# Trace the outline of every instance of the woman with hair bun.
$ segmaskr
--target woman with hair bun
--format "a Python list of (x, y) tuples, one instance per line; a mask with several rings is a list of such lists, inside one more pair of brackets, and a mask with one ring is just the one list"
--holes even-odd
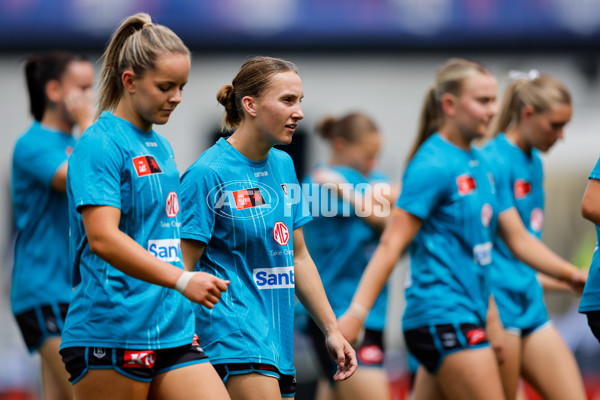
[[(497, 238), (494, 244), (495, 252), (490, 271), (491, 290), (501, 324), (489, 324), (487, 331), (491, 344), (499, 343), (502, 349), (502, 361), (499, 365), (506, 399), (516, 399), (519, 377), (523, 376), (545, 399), (586, 399), (582, 378), (573, 355), (548, 317), (543, 300), (543, 292), (535, 271), (513, 255), (501, 239)], [(492, 124), (491, 133), (495, 136), (482, 150), (490, 161), (495, 181), (506, 181), (511, 201), (528, 232), (536, 238), (541, 239), (544, 217), (543, 167), (539, 152), (546, 152), (562, 137), (565, 125), (570, 121), (572, 113), (571, 95), (565, 85), (557, 78), (532, 71), (528, 74), (522, 74), (507, 87), (499, 112)], [(556, 281), (553, 286), (570, 288), (562, 282)], [(554, 279), (544, 276), (545, 281)]]
[[(375, 123), (365, 114), (354, 112), (338, 118), (326, 117), (317, 127), (317, 132), (329, 143), (331, 150), (329, 162), (318, 166), (304, 180), (303, 187), (314, 217), (304, 228), (307, 246), (315, 261), (330, 303), (337, 317), (341, 316), (347, 309), (363, 272), (376, 246), (397, 193), (393, 194), (386, 176), (374, 168), (381, 146), (381, 135)], [(337, 383), (331, 380), (335, 369), (324, 346), (323, 335), (314, 322), (309, 321), (306, 329), (313, 342), (324, 379), (319, 380), (317, 399), (333, 398), (346, 399), (390, 399), (390, 391), (384, 366), (384, 333), (387, 305), (387, 286), (378, 297), (365, 323), (365, 336), (356, 346), (358, 368), (352, 379)]]
[(51, 51), (44, 54), (31, 56), (25, 63), (25, 72), (30, 104), (30, 111), (35, 121), (16, 143), (12, 163), (12, 200), (14, 220), (17, 232), (11, 290), (11, 306), (28, 350), (32, 353), (36, 351), (41, 355), (43, 390), (44, 398), (50, 400), (72, 398), (72, 389), (58, 352), (64, 320), (72, 295), (69, 262), (69, 233), (66, 182), (68, 159), (76, 140), (72, 135), (75, 125), (81, 134), (93, 121), (93, 85), (95, 73), (92, 63), (82, 55), (64, 51)]
[(190, 300), (212, 308), (228, 283), (211, 275), (184, 271), (180, 246), (179, 174), (169, 142), (152, 129), (155, 124), (164, 125), (179, 103), (190, 72), (190, 53), (181, 40), (167, 27), (153, 24), (149, 15), (140, 13), (125, 19), (115, 32), (103, 56), (98, 119), (84, 134), (72, 153), (67, 184), (70, 217), (74, 296), (67, 316), (60, 353), (72, 380), (75, 399), (227, 399), (228, 395), (216, 372), (198, 344)]
[(216, 98), (225, 108), (224, 126), (236, 130), (227, 139), (222, 138), (202, 155), (182, 176), (182, 245), (185, 269), (207, 272), (232, 282), (218, 305), (212, 311), (195, 305), (197, 329), (201, 332), (201, 344), (215, 366), (233, 399), (276, 399), (295, 397), (295, 371), (293, 363), (293, 332), (295, 295), (302, 302), (324, 334), (329, 354), (336, 360), (337, 370), (334, 379), (342, 380), (351, 376), (356, 367), (355, 352), (339, 332), (336, 318), (328, 302), (316, 268), (305, 246), (302, 228), (310, 219), (295, 173), (292, 159), (285, 152), (272, 148), (278, 144), (289, 144), (299, 122), (304, 117), (300, 103), (303, 96), (302, 84), (295, 65), (287, 61), (268, 57), (256, 57), (245, 61), (231, 84), (221, 87)]

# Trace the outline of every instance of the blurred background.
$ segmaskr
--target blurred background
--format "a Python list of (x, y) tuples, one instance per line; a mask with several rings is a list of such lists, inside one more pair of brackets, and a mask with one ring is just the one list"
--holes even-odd
[[(304, 88), (304, 118), (288, 151), (293, 155), (300, 178), (329, 154), (326, 146), (314, 133), (314, 125), (325, 116), (361, 110), (374, 118), (384, 136), (380, 167), (394, 182), (401, 179), (407, 153), (413, 141), (424, 91), (433, 80), (437, 66), (451, 56), (468, 57), (483, 62), (498, 78), (502, 94), (509, 69), (535, 70), (556, 75), (571, 89), (574, 99), (574, 116), (566, 130), (565, 139), (544, 156), (548, 205), (544, 241), (564, 257), (587, 268), (596, 241), (592, 224), (580, 217), (580, 204), (588, 175), (600, 155), (600, 53), (600, 0), (142, 0), (0, 0), (0, 115), (3, 127), (0, 151), (0, 255), (0, 398), (39, 398), (39, 359), (28, 355), (10, 311), (8, 300), (12, 262), (13, 226), (10, 201), (10, 169), (14, 141), (30, 124), (22, 61), (35, 52), (56, 48), (82, 51), (96, 62), (114, 29), (123, 18), (141, 10), (150, 13), (155, 21), (173, 29), (193, 51), (192, 70), (182, 103), (167, 125), (155, 128), (172, 143), (181, 173), (215, 140), (223, 114), (214, 97), (219, 87), (232, 80), (242, 62), (250, 56), (267, 55), (289, 59), (298, 65)], [(576, 313), (578, 298), (568, 294), (548, 294), (547, 301), (553, 319), (577, 358), (585, 376), (590, 398), (600, 398), (600, 347), (590, 334), (584, 318)], [(400, 325), (403, 302), (403, 277), (409, 263), (402, 259), (393, 276), (387, 337), (389, 371), (397, 399), (404, 398), (406, 371)], [(304, 337), (297, 336), (298, 399), (310, 398), (316, 367)]]

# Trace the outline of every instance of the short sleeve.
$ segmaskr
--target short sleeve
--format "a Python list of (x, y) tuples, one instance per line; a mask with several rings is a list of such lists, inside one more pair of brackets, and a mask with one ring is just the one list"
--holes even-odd
[(81, 206), (90, 205), (100, 205), (121, 208), (121, 173), (124, 167), (124, 159), (123, 154), (118, 144), (105, 135), (96, 133), (84, 135), (75, 147), (69, 161), (68, 182), (75, 207), (79, 210)]
[(14, 160), (15, 166), (24, 173), (30, 176), (35, 180), (50, 188), (53, 178), (58, 170), (67, 160), (68, 156), (65, 148), (62, 149), (55, 146), (50, 146), (46, 143), (35, 143), (29, 142), (21, 142), (15, 147)]
[(499, 214), (516, 206), (513, 193), (513, 189), (508, 174), (504, 171), (508, 171), (508, 167), (490, 167), (490, 179), (495, 189), (496, 194), (498, 214)]
[(224, 192), (218, 189), (221, 185), (216, 173), (210, 169), (199, 164), (195, 164), (186, 171), (181, 178), (181, 186), (180, 186), (182, 218), (181, 237), (185, 239), (191, 239), (203, 242), (208, 243), (212, 237), (215, 228), (216, 212), (219, 208), (219, 202), (223, 201), (222, 196)]
[(589, 176), (589, 180), (590, 179), (600, 180), (600, 158), (591, 172)]
[[(312, 220), (310, 209), (304, 193), (300, 186), (295, 174), (292, 161), (290, 157), (289, 161), (291, 165), (291, 169), (293, 178), (292, 186), (295, 186), (291, 189), (298, 193), (298, 201), (293, 202), (292, 208), (293, 216), (293, 229), (299, 228)], [(296, 190), (293, 189), (297, 188)]]
[(432, 162), (425, 157), (420, 157), (417, 155), (409, 164), (405, 172), (403, 179), (401, 195), (397, 201), (396, 206), (423, 220), (426, 220), (442, 199), (450, 193), (448, 185), (452, 181), (448, 167)]

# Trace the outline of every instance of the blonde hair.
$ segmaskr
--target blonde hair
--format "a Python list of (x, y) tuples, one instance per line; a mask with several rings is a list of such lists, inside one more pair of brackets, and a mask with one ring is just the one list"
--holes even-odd
[(288, 61), (276, 58), (268, 57), (255, 57), (245, 61), (236, 75), (231, 84), (223, 85), (218, 91), (216, 97), (219, 103), (225, 107), (225, 115), (223, 120), (222, 127), (228, 129), (235, 129), (240, 123), (244, 116), (241, 103), (242, 98), (246, 96), (258, 97), (263, 93), (270, 83), (272, 76), (278, 73), (290, 71), (298, 73), (297, 67), (292, 63)]
[(531, 106), (536, 113), (544, 113), (550, 110), (555, 103), (569, 105), (573, 104), (570, 92), (562, 82), (554, 76), (543, 74), (534, 79), (530, 79), (524, 78), (516, 80), (509, 85), (505, 92), (499, 112), (493, 120), (489, 131), (491, 136), (496, 136), (499, 132), (504, 132), (511, 124), (520, 122), (522, 109), (526, 106)]
[(171, 30), (164, 26), (152, 23), (151, 17), (145, 13), (138, 13), (123, 20), (120, 25), (115, 31), (102, 57), (103, 61), (101, 74), (97, 116), (104, 110), (114, 111), (122, 95), (123, 87), (121, 79), (122, 73), (129, 68), (138, 76), (142, 76), (146, 72), (155, 68), (157, 57), (165, 53), (185, 54), (190, 56), (189, 50), (178, 36)]
[(435, 83), (430, 86), (427, 90), (421, 113), (417, 137), (409, 154), (408, 161), (412, 159), (421, 145), (434, 133), (439, 129), (443, 122), (444, 117), (440, 102), (441, 98), (446, 92), (460, 97), (463, 81), (467, 78), (484, 74), (490, 75), (489, 70), (481, 64), (475, 61), (459, 58), (452, 58), (447, 61), (437, 70)]

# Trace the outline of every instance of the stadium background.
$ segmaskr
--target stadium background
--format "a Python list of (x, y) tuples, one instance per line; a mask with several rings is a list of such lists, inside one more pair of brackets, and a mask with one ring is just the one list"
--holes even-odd
[[(182, 173), (213, 142), (223, 114), (214, 97), (221, 84), (229, 83), (244, 59), (257, 54), (287, 58), (299, 66), (305, 94), (303, 105), (305, 117), (290, 149), (295, 159), (300, 177), (316, 163), (327, 159), (327, 147), (314, 133), (315, 123), (325, 116), (360, 110), (372, 115), (385, 137), (379, 167), (395, 181), (400, 179), (408, 150), (415, 135), (423, 95), (439, 64), (451, 56), (471, 57), (486, 64), (499, 79), (501, 93), (506, 85), (508, 69), (528, 70), (532, 68), (558, 76), (571, 89), (574, 100), (574, 117), (566, 129), (565, 139), (545, 156), (547, 199), (545, 241), (562, 256), (587, 266), (595, 241), (592, 224), (581, 219), (579, 206), (588, 175), (600, 154), (600, 83), (599, 78), (600, 0), (175, 0), (0, 0), (0, 114), (2, 125), (0, 153), (0, 227), (0, 319), (0, 400), (21, 394), (37, 396), (39, 385), (38, 358), (28, 356), (10, 312), (8, 301), (13, 233), (10, 205), (10, 170), (13, 144), (30, 122), (21, 62), (33, 52), (56, 48), (80, 50), (96, 62), (113, 29), (123, 17), (139, 11), (149, 12), (157, 22), (171, 27), (193, 51), (192, 70), (182, 103), (168, 125), (155, 129), (171, 141)], [(592, 398), (600, 389), (600, 346), (591, 337), (582, 318), (575, 311), (578, 299), (566, 294), (553, 294), (546, 299), (556, 323), (579, 360)], [(405, 375), (399, 320), (403, 301), (402, 284), (405, 267), (394, 272), (388, 338), (391, 379), (401, 388)], [(296, 355), (300, 388), (297, 399), (307, 398), (314, 375), (312, 360), (300, 336)]]

